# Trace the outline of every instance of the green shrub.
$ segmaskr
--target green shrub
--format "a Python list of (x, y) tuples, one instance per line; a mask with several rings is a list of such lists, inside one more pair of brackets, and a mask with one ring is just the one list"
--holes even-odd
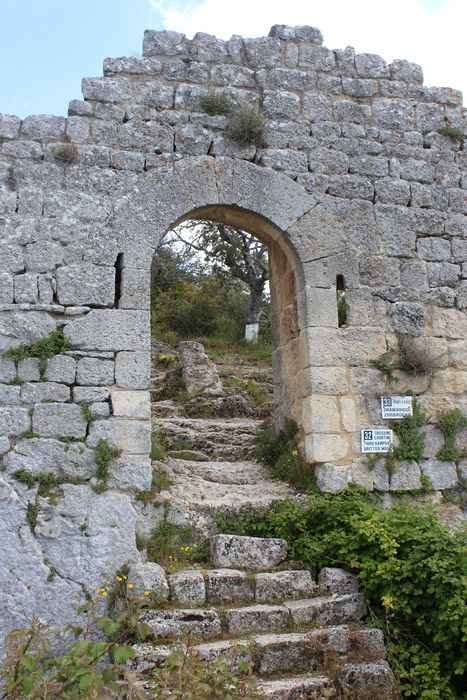
[(263, 116), (254, 110), (250, 109), (239, 112), (233, 119), (226, 131), (227, 136), (241, 145), (248, 145), (252, 144), (259, 147), (263, 146), (263, 134), (265, 123)]
[(21, 345), (6, 352), (5, 356), (11, 358), (17, 367), (20, 361), (30, 357), (37, 357), (39, 360), (39, 369), (41, 378), (43, 378), (46, 372), (48, 359), (67, 350), (69, 346), (69, 340), (64, 336), (64, 332), (62, 327), (56, 329), (47, 337), (41, 339), (30, 346)]
[(152, 477), (152, 481), (150, 490), (140, 492), (136, 495), (136, 499), (141, 501), (146, 505), (157, 502), (157, 498), (160, 492), (167, 489), (173, 483), (167, 474), (159, 471), (153, 470)]
[(433, 511), (397, 506), (387, 512), (377, 504), (372, 496), (354, 485), (339, 493), (312, 495), (308, 507), (302, 507), (293, 502), (276, 502), (268, 509), (245, 508), (233, 518), (219, 517), (216, 522), (223, 532), (264, 537), (281, 537), (288, 541), (290, 558), (316, 571), (325, 566), (343, 566), (356, 573), (370, 604), (374, 624), (383, 628), (389, 641), (390, 659), (398, 677), (403, 697), (425, 700), (453, 700), (461, 698), (462, 677), (467, 665), (467, 648), (464, 643), (467, 632), (465, 612), (466, 586), (465, 568), (467, 546), (465, 529), (450, 533)]
[(440, 430), (444, 438), (444, 445), (438, 453), (437, 456), (439, 460), (458, 462), (464, 456), (458, 448), (456, 443), (459, 432), (467, 426), (467, 419), (459, 409), (454, 409), (440, 415), (436, 423), (436, 427)]
[(211, 116), (223, 115), (227, 115), (231, 113), (233, 108), (232, 103), (226, 95), (219, 93), (209, 93), (200, 99), (200, 105), (204, 112)]
[(406, 416), (401, 420), (393, 424), (394, 433), (398, 436), (400, 442), (399, 446), (393, 448), (392, 455), (395, 459), (404, 460), (414, 460), (418, 462), (423, 459), (425, 447), (425, 437), (424, 433), (418, 431), (419, 428), (427, 424), (428, 420), (426, 415), (422, 412), (415, 398), (413, 400), (413, 416)]
[(266, 465), (273, 477), (287, 482), (299, 490), (308, 491), (315, 488), (314, 472), (312, 466), (305, 463), (296, 444), (295, 440), (299, 430), (297, 423), (290, 419), (286, 419), (282, 430), (277, 431), (271, 421), (266, 421), (259, 429), (256, 436), (253, 454), (256, 459)]
[(69, 164), (75, 162), (77, 158), (78, 152), (77, 146), (75, 144), (68, 143), (60, 145), (53, 148), (52, 153), (55, 160), (65, 163)]
[(461, 127), (457, 127), (450, 125), (438, 129), (438, 133), (442, 135), (447, 136), (452, 139), (463, 143), (465, 136), (464, 131)]
[(94, 450), (94, 459), (97, 465), (96, 477), (105, 484), (109, 478), (110, 472), (110, 465), (113, 459), (117, 457), (121, 454), (121, 451), (110, 446), (106, 438), (100, 438)]
[(156, 433), (152, 433), (151, 438), (151, 460), (153, 461), (164, 460), (166, 456), (164, 447), (159, 441)]
[(152, 530), (150, 538), (144, 542), (149, 561), (154, 561), (168, 568), (176, 568), (180, 563), (185, 564), (189, 562), (201, 562), (209, 560), (209, 547), (207, 541), (201, 538), (191, 526), (181, 526), (170, 521), (166, 510), (160, 524)]

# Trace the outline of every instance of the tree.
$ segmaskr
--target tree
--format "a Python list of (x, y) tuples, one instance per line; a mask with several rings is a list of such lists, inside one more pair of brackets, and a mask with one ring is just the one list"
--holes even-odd
[(267, 250), (267, 246), (252, 235), (240, 229), (218, 222), (189, 220), (174, 229), (173, 234), (176, 239), (204, 257), (216, 274), (223, 275), (229, 273), (237, 279), (244, 283), (248, 292), (245, 320), (245, 339), (254, 343), (258, 340), (261, 304), (264, 298), (265, 288), (269, 278), (269, 268)]

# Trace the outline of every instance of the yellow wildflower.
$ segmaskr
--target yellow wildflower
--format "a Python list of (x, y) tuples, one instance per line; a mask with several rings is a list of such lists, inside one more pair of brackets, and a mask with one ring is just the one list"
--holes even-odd
[(105, 598), (108, 594), (107, 591), (102, 591), (103, 598), (104, 596)]
[(119, 582), (121, 582), (123, 580), (121, 576), (116, 576), (116, 580)]
[(297, 450), (293, 450), (292, 452), (292, 456), (297, 457), (299, 453), (298, 452)]
[(144, 594), (145, 596), (149, 596), (151, 594), (150, 591), (144, 591)]
[(391, 595), (387, 594), (388, 595), (383, 595), (381, 599), (383, 605), (387, 612), (394, 608), (394, 599)]
[(130, 589), (134, 588), (134, 584), (130, 583), (127, 584), (127, 585), (129, 589)]

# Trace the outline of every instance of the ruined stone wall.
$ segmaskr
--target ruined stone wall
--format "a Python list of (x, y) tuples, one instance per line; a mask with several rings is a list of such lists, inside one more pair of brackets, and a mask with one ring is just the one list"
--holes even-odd
[[(149, 528), (135, 493), (148, 487), (151, 481), (149, 384), (150, 362), (149, 311), (151, 258), (158, 243), (173, 224), (207, 210), (213, 218), (238, 222), (270, 243), (276, 265), (272, 286), (275, 297), (275, 368), (280, 404), (299, 421), (306, 458), (317, 463), (318, 484), (325, 490), (336, 490), (352, 480), (383, 491), (419, 488), (421, 473), (428, 474), (436, 491), (459, 484), (457, 465), (436, 460), (442, 437), (432, 424), (439, 410), (466, 406), (466, 153), (461, 142), (438, 133), (445, 125), (463, 126), (462, 95), (453, 89), (424, 87), (421, 67), (398, 59), (389, 66), (378, 56), (324, 48), (318, 29), (275, 26), (268, 38), (219, 40), (201, 33), (191, 40), (172, 32), (145, 32), (142, 56), (104, 60), (104, 77), (83, 79), (83, 100), (71, 101), (68, 118), (35, 115), (24, 119), (0, 114), (0, 352), (32, 343), (62, 326), (70, 348), (50, 359), (41, 377), (38, 358), (28, 357), (15, 364), (6, 354), (0, 357), (0, 424), (2, 539), (9, 557), (1, 559), (2, 579), (12, 581), (12, 589), (0, 592), (0, 616), (14, 626), (38, 610), (64, 620), (84, 586), (98, 585), (124, 561), (138, 559), (134, 533)], [(436, 358), (433, 375), (414, 378), (401, 373), (396, 391), (412, 390), (431, 417), (425, 461), (399, 466), (391, 480), (383, 467), (370, 471), (360, 457), (360, 428), (381, 424), (379, 395), (396, 392), (369, 362), (396, 345), (396, 332), (406, 333), (429, 346)], [(210, 92), (226, 94), (237, 109), (258, 109), (266, 120), (263, 145), (240, 146), (227, 137), (228, 116), (210, 117), (201, 110), (200, 97)], [(64, 482), (56, 498), (46, 498), (12, 476), (19, 468), (33, 474), (52, 472)], [(121, 453), (112, 463), (106, 491), (99, 493), (95, 448), (101, 438)], [(344, 277), (348, 310), (346, 327), (337, 327), (336, 275)]]

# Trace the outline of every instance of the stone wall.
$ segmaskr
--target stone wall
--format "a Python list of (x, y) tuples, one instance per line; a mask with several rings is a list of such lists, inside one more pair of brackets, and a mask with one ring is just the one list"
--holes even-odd
[[(318, 484), (325, 490), (336, 490), (353, 479), (374, 490), (417, 489), (424, 472), (437, 490), (458, 485), (457, 466), (436, 460), (441, 437), (432, 424), (439, 410), (466, 406), (466, 155), (462, 142), (438, 133), (445, 125), (463, 126), (462, 94), (452, 89), (424, 87), (421, 67), (399, 59), (388, 66), (379, 56), (323, 48), (321, 34), (315, 28), (274, 26), (268, 38), (220, 40), (200, 33), (191, 41), (174, 32), (145, 32), (142, 56), (104, 60), (104, 77), (83, 79), (83, 99), (70, 102), (69, 117), (0, 115), (0, 353), (34, 342), (62, 326), (70, 347), (50, 360), (42, 377), (35, 356), (15, 363), (4, 354), (0, 359), (0, 436), (3, 541), (10, 556), (0, 564), (13, 589), (0, 593), (0, 616), (17, 625), (39, 609), (65, 619), (82, 586), (95, 586), (126, 560), (138, 560), (134, 531), (146, 528), (134, 494), (150, 485), (149, 334), (150, 265), (155, 248), (172, 225), (187, 218), (205, 217), (240, 225), (268, 242), (271, 250), (274, 321), (274, 361), (279, 411), (298, 419), (306, 458), (317, 463)], [(431, 417), (425, 461), (401, 466), (391, 480), (383, 469), (368, 470), (360, 456), (360, 428), (381, 424), (378, 396), (395, 391), (370, 363), (395, 344), (398, 331), (427, 344), (436, 358), (433, 375), (413, 379), (401, 374), (396, 391), (413, 390)], [(228, 116), (209, 116), (202, 111), (199, 98), (212, 92), (226, 94), (236, 109), (259, 109), (266, 121), (263, 144), (239, 146), (227, 136)], [(52, 472), (65, 482), (56, 500), (32, 494), (11, 475), (20, 468), (34, 474)], [(101, 438), (121, 454), (111, 462), (108, 490), (99, 494), (95, 448)], [(347, 325), (337, 327), (336, 275), (344, 277), (348, 307)], [(34, 535), (26, 521), (34, 507)]]

